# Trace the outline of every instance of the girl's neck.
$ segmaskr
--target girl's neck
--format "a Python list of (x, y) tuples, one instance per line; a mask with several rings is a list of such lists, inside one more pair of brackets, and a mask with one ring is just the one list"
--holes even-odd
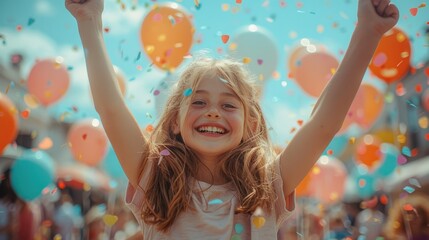
[(221, 185), (227, 183), (227, 182), (222, 175), (221, 177), (220, 170), (219, 161), (214, 159), (210, 160), (202, 160), (201, 158), (201, 162), (196, 176), (195, 177), (197, 180), (211, 184), (216, 185)]

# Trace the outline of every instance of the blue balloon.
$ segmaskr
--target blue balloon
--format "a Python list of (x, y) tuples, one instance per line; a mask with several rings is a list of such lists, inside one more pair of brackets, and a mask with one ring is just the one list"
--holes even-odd
[(11, 168), (11, 184), (18, 197), (26, 201), (31, 201), (39, 198), (42, 194), (43, 189), (54, 183), (54, 162), (50, 156), (47, 153), (40, 151), (33, 152), (27, 151), (15, 161)]
[(381, 177), (386, 177), (393, 173), (397, 167), (398, 165), (397, 160), (399, 153), (399, 151), (394, 145), (386, 143), (382, 143), (380, 149), (384, 156), (384, 158), (380, 165), (376, 170), (374, 174)]

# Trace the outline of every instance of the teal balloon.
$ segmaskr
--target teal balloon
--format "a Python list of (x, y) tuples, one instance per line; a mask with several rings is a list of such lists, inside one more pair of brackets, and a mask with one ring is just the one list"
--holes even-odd
[[(335, 136), (329, 144), (322, 155), (330, 155), (338, 157), (338, 156), (342, 154), (348, 143), (348, 136), (346, 135), (338, 135), (340, 136)], [(332, 151), (332, 154), (328, 153), (328, 151)]]
[(374, 174), (380, 177), (386, 177), (393, 173), (396, 169), (398, 165), (398, 161), (397, 160), (399, 153), (399, 151), (394, 145), (386, 143), (382, 143), (380, 149), (383, 155), (383, 159), (378, 168), (376, 169)]
[(368, 173), (359, 176), (356, 178), (358, 191), (357, 190), (358, 195), (362, 198), (366, 198), (371, 197), (374, 193), (375, 192), (376, 180), (374, 176), (375, 175), (369, 174)]
[(42, 151), (30, 152), (32, 151), (26, 151), (23, 155), (16, 159), (14, 163), (11, 168), (11, 184), (13, 189), (19, 198), (26, 201), (32, 201), (42, 196), (42, 190), (54, 183), (54, 162), (50, 156), (46, 153)]

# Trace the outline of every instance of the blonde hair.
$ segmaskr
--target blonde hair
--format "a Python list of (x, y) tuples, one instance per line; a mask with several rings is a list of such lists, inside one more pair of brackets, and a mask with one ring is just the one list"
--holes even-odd
[(389, 210), (389, 217), (385, 225), (384, 229), (384, 233), (388, 239), (395, 239), (399, 236), (406, 236), (406, 229), (405, 222), (404, 218), (406, 218), (405, 212), (409, 211), (414, 212), (414, 217), (421, 218), (421, 226), (415, 226), (417, 227), (421, 227), (422, 232), (429, 235), (429, 197), (425, 195), (418, 194), (414, 194), (406, 197), (402, 199), (397, 200)]
[[(241, 63), (226, 59), (222, 60), (209, 59), (205, 58), (193, 61), (181, 75), (175, 88), (167, 101), (165, 109), (149, 140), (143, 157), (149, 160), (146, 165), (152, 168), (145, 196), (142, 212), (142, 219), (148, 224), (154, 224), (158, 230), (167, 232), (182, 211), (192, 210), (190, 206), (193, 184), (189, 182), (191, 177), (195, 177), (200, 164), (197, 157), (184, 143), (180, 135), (174, 134), (172, 124), (176, 122), (181, 106), (188, 104), (189, 97), (184, 96), (184, 91), (190, 88), (195, 90), (201, 79), (209, 73), (214, 73), (233, 90), (243, 104), (245, 117), (243, 138), (240, 144), (233, 150), (224, 154), (219, 162), (222, 176), (234, 185), (240, 205), (236, 210), (236, 213), (252, 214), (258, 206), (270, 212), (276, 197), (272, 185), (274, 175), (270, 162), (274, 160), (274, 152), (269, 141), (267, 126), (259, 104), (257, 91), (250, 75), (246, 72)], [(170, 154), (159, 154), (167, 148)], [(162, 156), (162, 161), (156, 161)]]

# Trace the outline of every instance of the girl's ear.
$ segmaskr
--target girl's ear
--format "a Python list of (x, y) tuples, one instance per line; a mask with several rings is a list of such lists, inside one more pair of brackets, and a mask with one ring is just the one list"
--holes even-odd
[(172, 124), (172, 129), (173, 133), (177, 135), (178, 134), (180, 134), (180, 130), (179, 121), (178, 117), (176, 117)]

